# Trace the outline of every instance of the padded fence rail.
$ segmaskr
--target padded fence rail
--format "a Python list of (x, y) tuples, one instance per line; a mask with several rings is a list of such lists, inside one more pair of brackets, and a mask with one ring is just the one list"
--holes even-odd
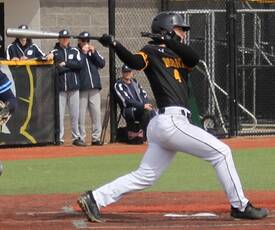
[(51, 62), (23, 61), (0, 61), (0, 67), (2, 72), (5, 73), (12, 82), (12, 91), (16, 96), (18, 104), (18, 107), (15, 113), (11, 118), (0, 130), (0, 146), (28, 145), (37, 144), (55, 143), (56, 123), (56, 112), (55, 69)]

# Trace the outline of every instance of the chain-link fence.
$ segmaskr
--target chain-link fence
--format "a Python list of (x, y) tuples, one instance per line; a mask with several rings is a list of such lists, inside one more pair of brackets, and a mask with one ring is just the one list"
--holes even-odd
[[(135, 53), (139, 51), (146, 43), (147, 45), (148, 38), (141, 37), (141, 32), (147, 32), (151, 31), (151, 26), (152, 18), (160, 11), (161, 7), (161, 2), (153, 0), (135, 0), (131, 1), (123, 0), (117, 0), (116, 3), (116, 26), (115, 28), (116, 38), (132, 52)], [(148, 81), (143, 72), (135, 71), (134, 76), (139, 82), (147, 93), (151, 103), (155, 105), (155, 100)], [(123, 63), (116, 56), (116, 70), (117, 74), (116, 78), (121, 78), (121, 67)], [(125, 122), (123, 119), (119, 119), (121, 117), (119, 108), (118, 110), (118, 114), (119, 126), (125, 126)]]
[(274, 114), (275, 110), (274, 93), (275, 82), (274, 76), (275, 72), (274, 45), (275, 32), (271, 29), (275, 18), (275, 4), (257, 4), (252, 5), (246, 2), (237, 10), (238, 14), (238, 54), (237, 52), (238, 58), (238, 100), (251, 114), (241, 109), (240, 112), (240, 121), (241, 127), (239, 134), (262, 134), (275, 133), (275, 128), (274, 124), (275, 118)]
[[(237, 74), (235, 84), (238, 98), (234, 98), (238, 114), (234, 121), (230, 115), (230, 89), (232, 82), (229, 78), (229, 50), (227, 25), (229, 20), (226, 8), (228, 0), (214, 1), (198, 0), (182, 1), (154, 1), (136, 0), (132, 1), (118, 0), (116, 4), (116, 36), (131, 52), (136, 52), (146, 44), (146, 39), (140, 36), (141, 31), (150, 31), (150, 27), (153, 17), (165, 6), (167, 10), (176, 11), (184, 15), (191, 28), (187, 41), (197, 52), (200, 56), (201, 62), (190, 75), (191, 83), (198, 110), (198, 115), (203, 128), (217, 135), (228, 135), (231, 122), (237, 122), (236, 135), (252, 135), (275, 134), (274, 116), (275, 108), (274, 92), (275, 81), (273, 80), (275, 72), (274, 65), (274, 41), (275, 33), (272, 28), (275, 15), (275, 4), (267, 4), (261, 3), (253, 4), (248, 1), (234, 1), (236, 5), (236, 28), (234, 32), (237, 38), (236, 59)], [(142, 72), (137, 72), (136, 77), (148, 92), (150, 99), (154, 100), (149, 83)], [(117, 77), (121, 76), (119, 67), (122, 63), (116, 58)]]

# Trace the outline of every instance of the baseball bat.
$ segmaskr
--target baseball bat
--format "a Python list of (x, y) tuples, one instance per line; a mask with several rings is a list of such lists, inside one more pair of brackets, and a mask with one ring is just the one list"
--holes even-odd
[[(59, 33), (57, 32), (52, 32), (36, 30), (27, 29), (9, 28), (6, 31), (7, 38), (8, 37), (24, 38), (43, 39), (55, 39), (59, 38)], [(101, 38), (96, 36), (95, 36), (91, 36), (89, 37), (85, 37), (85, 39), (95, 40), (99, 40)], [(78, 38), (78, 36), (71, 35), (71, 37), (76, 38)]]
[(103, 145), (105, 141), (105, 139), (106, 133), (108, 126), (110, 115), (110, 104), (109, 106), (110, 99), (110, 95), (107, 96), (105, 111), (104, 116), (104, 117), (102, 125), (102, 130), (100, 138), (100, 141)]
[(43, 39), (52, 39), (57, 38), (59, 37), (59, 33), (55, 32), (51, 32), (35, 30), (26, 29), (8, 28), (7, 27), (6, 33), (7, 37), (25, 38)]

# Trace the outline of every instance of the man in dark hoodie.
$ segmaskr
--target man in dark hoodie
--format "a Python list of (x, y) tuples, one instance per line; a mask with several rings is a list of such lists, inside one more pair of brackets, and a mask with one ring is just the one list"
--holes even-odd
[(59, 99), (60, 128), (59, 139), (58, 145), (64, 144), (64, 119), (66, 106), (68, 105), (70, 115), (71, 119), (72, 137), (72, 144), (78, 146), (86, 146), (80, 138), (79, 125), (79, 73), (82, 67), (81, 63), (81, 59), (79, 49), (70, 47), (70, 38), (71, 36), (68, 30), (64, 29), (59, 32), (59, 36), (58, 43), (56, 43), (55, 47), (47, 57), (49, 59), (53, 59), (56, 65), (58, 77)]
[(132, 144), (142, 144), (145, 139), (147, 126), (151, 118), (156, 114), (152, 104), (150, 103), (148, 98), (147, 93), (142, 87), (140, 83), (134, 78), (134, 72), (131, 68), (124, 64), (123, 63), (122, 69), (122, 76), (116, 82), (114, 86), (117, 98), (117, 101), (121, 109), (121, 112), (126, 122), (127, 128), (127, 143)]
[[(28, 38), (16, 38), (13, 43), (12, 43), (7, 47), (6, 54), (6, 59), (9, 60), (20, 60), (35, 59), (39, 59), (46, 55), (43, 52), (36, 44), (32, 43), (32, 40)], [(25, 25), (21, 25), (17, 28), (27, 30), (29, 26)]]
[(85, 120), (87, 108), (88, 108), (90, 116), (92, 123), (91, 144), (99, 146), (103, 144), (100, 141), (100, 137), (102, 129), (101, 120), (101, 100), (100, 96), (101, 84), (100, 76), (98, 70), (105, 66), (105, 60), (90, 42), (90, 36), (89, 32), (83, 31), (77, 36), (78, 40), (78, 47), (80, 51), (82, 64), (82, 68), (80, 72), (80, 104), (79, 127), (81, 139), (84, 143), (86, 137)]

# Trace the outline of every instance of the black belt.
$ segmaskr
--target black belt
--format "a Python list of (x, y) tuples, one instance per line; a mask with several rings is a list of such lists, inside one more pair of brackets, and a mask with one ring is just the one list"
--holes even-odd
[[(186, 112), (184, 109), (180, 109), (182, 110), (179, 110), (181, 114), (185, 116), (190, 119), (191, 119), (191, 113), (190, 112)], [(165, 107), (161, 108), (159, 108), (158, 113), (161, 114), (165, 114)]]

